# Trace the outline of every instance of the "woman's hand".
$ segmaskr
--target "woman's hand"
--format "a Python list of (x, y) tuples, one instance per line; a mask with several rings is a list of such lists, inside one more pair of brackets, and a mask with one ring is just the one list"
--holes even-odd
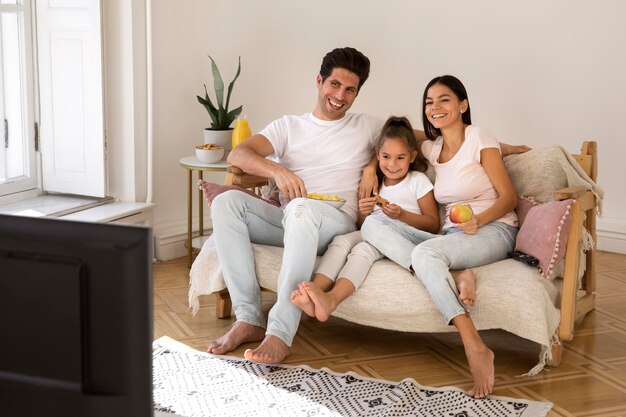
[(454, 225), (459, 228), (461, 230), (466, 234), (473, 235), (477, 233), (479, 226), (478, 220), (477, 220), (476, 216), (473, 216), (469, 221), (462, 223), (458, 223)]
[(400, 206), (394, 203), (390, 203), (385, 205), (381, 207), (382, 211), (389, 217), (393, 219), (398, 219), (401, 215), (403, 210)]

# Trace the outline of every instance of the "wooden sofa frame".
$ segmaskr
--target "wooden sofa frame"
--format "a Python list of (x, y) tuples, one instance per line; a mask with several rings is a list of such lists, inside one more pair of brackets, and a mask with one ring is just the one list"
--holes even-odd
[[(555, 335), (556, 340), (569, 341), (573, 339), (575, 322), (584, 316), (595, 308), (596, 272), (596, 214), (598, 203), (595, 195), (583, 187), (569, 187), (556, 191), (554, 200), (575, 199), (572, 209), (572, 225), (566, 249), (562, 289), (560, 304), (560, 324)], [(593, 141), (585, 141), (582, 146), (581, 153), (572, 155), (589, 177), (595, 182), (597, 178), (597, 143)], [(247, 174), (238, 168), (233, 166), (228, 168), (225, 184), (236, 185), (246, 188), (258, 190), (258, 188), (267, 184), (267, 178)], [(230, 317), (232, 305), (228, 291), (225, 289), (215, 293), (217, 299), (216, 314), (217, 318), (226, 318)], [(583, 228), (588, 231), (593, 240), (593, 247), (586, 252), (586, 266), (579, 288), (580, 264), (580, 257), (582, 252)], [(552, 350), (552, 359), (548, 361), (548, 365), (557, 367), (561, 360), (562, 348), (561, 343), (553, 343)]]

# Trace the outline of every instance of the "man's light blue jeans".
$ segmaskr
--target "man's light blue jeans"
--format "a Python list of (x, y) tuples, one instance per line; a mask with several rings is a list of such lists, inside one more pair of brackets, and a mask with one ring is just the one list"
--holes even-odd
[(386, 256), (403, 267), (414, 271), (417, 276), (424, 284), (447, 324), (456, 316), (467, 312), (466, 305), (458, 298), (458, 291), (450, 270), (462, 270), (484, 265), (504, 259), (514, 247), (518, 229), (501, 222), (492, 222), (479, 228), (477, 233), (473, 235), (466, 234), (456, 228), (448, 229), (441, 235), (425, 232), (383, 216), (369, 216), (361, 227), (362, 238), (370, 243)]
[[(274, 335), (290, 346), (297, 330), (302, 310), (291, 303), (290, 296), (300, 282), (310, 281), (317, 255), (323, 253), (335, 235), (348, 233), (356, 229), (354, 221), (345, 213), (323, 202), (302, 198), (293, 199), (283, 210), (238, 190), (229, 190), (217, 196), (211, 206), (214, 239), (224, 278), (230, 295), (237, 320), (259, 327), (266, 327), (266, 335)], [(277, 301), (270, 311), (266, 326), (262, 311), (261, 294), (255, 271), (255, 263), (251, 243), (285, 247), (277, 287)]]

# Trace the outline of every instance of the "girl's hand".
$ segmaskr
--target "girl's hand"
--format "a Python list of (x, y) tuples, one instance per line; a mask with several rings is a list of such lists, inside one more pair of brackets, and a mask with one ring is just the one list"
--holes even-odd
[(375, 205), (375, 197), (367, 197), (359, 200), (358, 204), (359, 208), (359, 211), (362, 216), (367, 216), (373, 212)]
[(398, 205), (394, 203), (390, 203), (381, 207), (382, 211), (389, 217), (393, 219), (397, 219), (401, 216), (402, 212), (402, 208)]
[(463, 223), (459, 223), (455, 225), (457, 227), (462, 230), (465, 234), (473, 235), (476, 234), (479, 227), (478, 221), (475, 215), (474, 217), (468, 221)]

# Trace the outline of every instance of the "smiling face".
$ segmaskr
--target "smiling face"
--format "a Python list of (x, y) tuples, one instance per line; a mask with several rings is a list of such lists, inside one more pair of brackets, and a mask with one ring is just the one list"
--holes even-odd
[(338, 120), (342, 118), (350, 108), (356, 97), (358, 92), (359, 78), (355, 73), (342, 68), (334, 68), (331, 74), (325, 80), (318, 74), (317, 78), (318, 96), (318, 100), (313, 114), (320, 119), (325, 120)]
[(404, 139), (398, 138), (386, 138), (377, 152), (377, 158), (379, 162), (379, 167), (384, 176), (384, 184), (388, 186), (397, 184), (403, 180), (407, 173), (411, 164), (415, 159), (417, 155), (417, 151), (411, 152)]
[(437, 129), (444, 130), (450, 127), (458, 126), (458, 124), (463, 124), (462, 115), (468, 109), (468, 104), (467, 100), (460, 100), (449, 87), (441, 84), (434, 84), (428, 89), (424, 105), (424, 109), (425, 115), (430, 123)]

